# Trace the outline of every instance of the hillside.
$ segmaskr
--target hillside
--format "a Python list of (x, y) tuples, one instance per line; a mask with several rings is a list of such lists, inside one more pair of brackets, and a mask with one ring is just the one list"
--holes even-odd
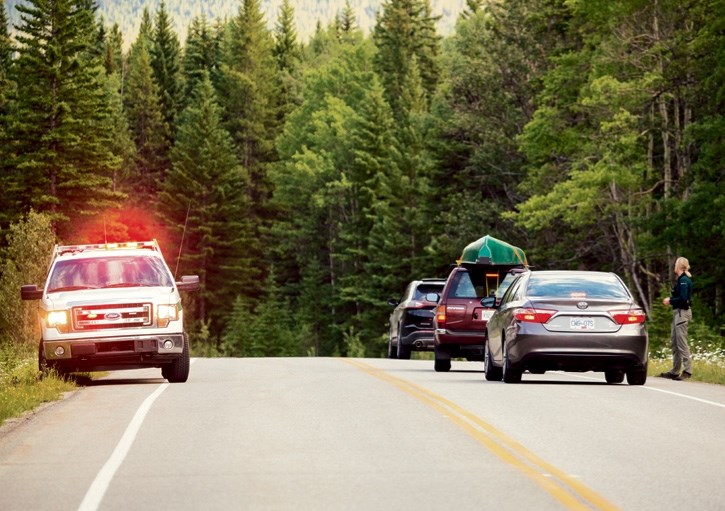
[[(215, 19), (234, 16), (238, 11), (241, 0), (166, 0), (167, 7), (182, 44), (186, 37), (186, 32), (191, 19), (202, 14), (211, 19)], [(161, 0), (98, 0), (98, 13), (109, 26), (118, 23), (123, 33), (125, 46), (128, 47), (135, 38), (140, 24), (142, 12), (145, 6), (154, 14)], [(318, 20), (325, 26), (345, 7), (345, 0), (293, 0), (297, 30), (302, 41), (306, 40), (314, 31)], [(465, 6), (465, 0), (431, 0), (431, 6), (434, 14), (441, 16), (438, 25), (440, 35), (452, 34), (456, 19)], [(384, 0), (350, 0), (350, 4), (356, 13), (360, 27), (367, 33), (374, 26), (376, 14)], [(261, 0), (261, 5), (270, 29), (274, 26), (282, 0)], [(19, 16), (14, 6), (23, 0), (5, 0), (5, 4), (11, 24), (19, 24)]]

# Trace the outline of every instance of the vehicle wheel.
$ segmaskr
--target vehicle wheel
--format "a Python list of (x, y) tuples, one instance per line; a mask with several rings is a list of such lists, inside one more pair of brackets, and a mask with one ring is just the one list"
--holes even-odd
[(497, 367), (493, 365), (493, 360), (490, 352), (488, 342), (486, 345), (485, 352), (484, 367), (486, 380), (491, 381), (501, 381), (503, 375), (502, 368)]
[(170, 364), (162, 368), (162, 376), (167, 379), (171, 383), (182, 383), (187, 381), (190, 370), (190, 360), (188, 340), (187, 336), (184, 332), (183, 337), (183, 351), (181, 357), (176, 359)]
[(624, 371), (618, 370), (612, 370), (610, 371), (605, 371), (605, 378), (607, 383), (614, 384), (622, 383), (625, 376)]
[(627, 381), (629, 385), (644, 385), (646, 381), (647, 377), (647, 370), (648, 364), (647, 363), (641, 368), (631, 369), (626, 372)]
[(392, 334), (389, 338), (388, 347), (388, 358), (393, 359), (397, 359), (397, 347), (393, 345), (392, 336)]
[(451, 363), (450, 354), (436, 346), (435, 351), (435, 355), (434, 368), (436, 372), (446, 372), (450, 371), (451, 367)]
[(523, 371), (519, 369), (513, 368), (508, 356), (505, 339), (503, 343), (504, 356), (503, 371), (502, 378), (505, 383), (520, 383), (522, 378)]
[(42, 379), (48, 376), (50, 370), (45, 355), (42, 340), (39, 343), (38, 355), (38, 359), (39, 379)]

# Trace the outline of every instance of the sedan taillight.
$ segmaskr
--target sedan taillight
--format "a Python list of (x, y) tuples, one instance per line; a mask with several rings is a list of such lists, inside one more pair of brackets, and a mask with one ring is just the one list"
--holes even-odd
[(521, 308), (514, 310), (513, 315), (516, 320), (523, 322), (545, 323), (558, 311), (551, 310), (528, 308)]
[(621, 325), (632, 324), (638, 324), (646, 322), (646, 315), (644, 311), (640, 309), (632, 309), (624, 311), (623, 310), (615, 311), (610, 311), (610, 313), (615, 322)]

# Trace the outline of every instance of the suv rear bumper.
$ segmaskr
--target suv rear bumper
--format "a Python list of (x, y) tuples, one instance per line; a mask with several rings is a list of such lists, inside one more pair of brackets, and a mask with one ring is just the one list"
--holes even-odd
[(163, 335), (149, 335), (106, 337), (98, 339), (80, 339), (58, 340), (41, 342), (40, 351), (48, 366), (69, 371), (98, 370), (108, 370), (126, 368), (155, 367), (169, 363), (183, 355), (184, 334), (180, 333)]
[(468, 346), (472, 347), (477, 346), (481, 348), (485, 346), (486, 338), (486, 334), (485, 330), (464, 331), (456, 331), (445, 329), (435, 329), (435, 345), (455, 345)]
[(400, 339), (401, 345), (410, 346), (411, 349), (418, 350), (434, 350), (435, 340), (433, 330), (419, 330), (409, 334), (406, 336)]

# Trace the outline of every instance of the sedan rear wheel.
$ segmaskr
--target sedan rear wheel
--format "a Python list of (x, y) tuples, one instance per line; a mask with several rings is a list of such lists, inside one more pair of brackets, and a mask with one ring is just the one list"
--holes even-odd
[(624, 379), (625, 375), (624, 371), (618, 370), (612, 370), (608, 371), (605, 371), (605, 378), (607, 383), (614, 384), (622, 383)]
[(486, 380), (491, 381), (501, 381), (503, 375), (502, 368), (494, 366), (492, 357), (490, 353), (490, 349), (488, 343), (486, 345), (485, 352), (484, 367)]
[(647, 377), (647, 370), (648, 364), (646, 363), (642, 368), (631, 369), (626, 372), (627, 381), (629, 385), (644, 385), (646, 381)]
[(505, 383), (520, 383), (522, 378), (522, 370), (513, 367), (508, 357), (505, 340), (503, 343), (504, 356), (503, 373), (502, 377)]

